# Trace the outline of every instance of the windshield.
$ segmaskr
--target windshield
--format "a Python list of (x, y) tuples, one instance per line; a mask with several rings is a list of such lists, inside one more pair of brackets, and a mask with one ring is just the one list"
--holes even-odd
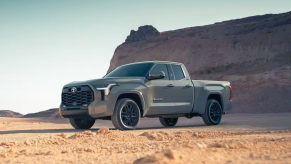
[(154, 64), (152, 63), (140, 63), (136, 64), (132, 64), (123, 66), (121, 66), (115, 69), (106, 75), (105, 78), (108, 77), (145, 77), (147, 73), (148, 73), (150, 69)]

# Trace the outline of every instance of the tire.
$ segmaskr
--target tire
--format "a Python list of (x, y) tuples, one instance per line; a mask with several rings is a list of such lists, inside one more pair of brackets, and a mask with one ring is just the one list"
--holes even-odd
[(208, 125), (218, 125), (220, 122), (222, 118), (222, 110), (221, 106), (219, 102), (213, 99), (211, 99), (207, 101), (207, 103), (206, 107), (205, 112), (202, 116), (202, 118), (205, 124)]
[(167, 118), (159, 117), (159, 119), (161, 123), (164, 127), (172, 127), (176, 125), (178, 121), (178, 117), (176, 118)]
[(140, 120), (141, 115), (140, 112), (139, 106), (137, 104), (134, 100), (128, 98), (124, 98), (118, 100), (115, 106), (114, 112), (112, 118), (112, 122), (115, 127), (116, 128), (120, 130), (135, 130)]
[(95, 121), (96, 120), (91, 120), (77, 119), (71, 118), (69, 119), (72, 126), (76, 129), (89, 129), (94, 125)]

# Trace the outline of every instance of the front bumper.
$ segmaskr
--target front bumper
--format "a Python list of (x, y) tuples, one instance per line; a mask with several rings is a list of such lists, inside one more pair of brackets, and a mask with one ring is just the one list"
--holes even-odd
[(68, 109), (60, 108), (61, 113), (62, 117), (67, 118), (78, 118), (89, 119), (93, 119), (91, 118), (93, 117), (89, 116), (88, 111), (88, 109), (82, 109), (74, 110), (76, 109), (72, 110)]

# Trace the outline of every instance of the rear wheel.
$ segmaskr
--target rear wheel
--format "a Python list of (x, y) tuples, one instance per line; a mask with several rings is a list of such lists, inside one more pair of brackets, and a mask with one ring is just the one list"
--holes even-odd
[(139, 107), (136, 102), (131, 99), (127, 98), (122, 98), (124, 99), (119, 99), (116, 104), (113, 116), (112, 117), (112, 122), (115, 127), (120, 130), (135, 130), (139, 122), (141, 116), (140, 115), (140, 111)]
[(211, 99), (207, 101), (207, 105), (205, 111), (205, 112), (202, 116), (202, 118), (205, 124), (208, 125), (218, 125), (220, 122), (222, 118), (222, 110), (221, 106), (219, 102), (213, 99)]
[(159, 117), (159, 119), (162, 125), (166, 127), (172, 127), (176, 125), (178, 120), (178, 116), (177, 118), (167, 118)]
[(92, 120), (78, 119), (71, 118), (69, 119), (72, 126), (76, 129), (89, 129), (94, 125), (95, 121), (96, 120)]

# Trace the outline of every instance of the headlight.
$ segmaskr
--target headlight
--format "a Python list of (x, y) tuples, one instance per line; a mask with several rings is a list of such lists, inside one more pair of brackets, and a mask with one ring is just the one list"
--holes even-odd
[(117, 83), (113, 83), (109, 84), (98, 84), (93, 86), (98, 90), (104, 90), (104, 94), (107, 95), (109, 94), (111, 89), (114, 87), (120, 85)]

